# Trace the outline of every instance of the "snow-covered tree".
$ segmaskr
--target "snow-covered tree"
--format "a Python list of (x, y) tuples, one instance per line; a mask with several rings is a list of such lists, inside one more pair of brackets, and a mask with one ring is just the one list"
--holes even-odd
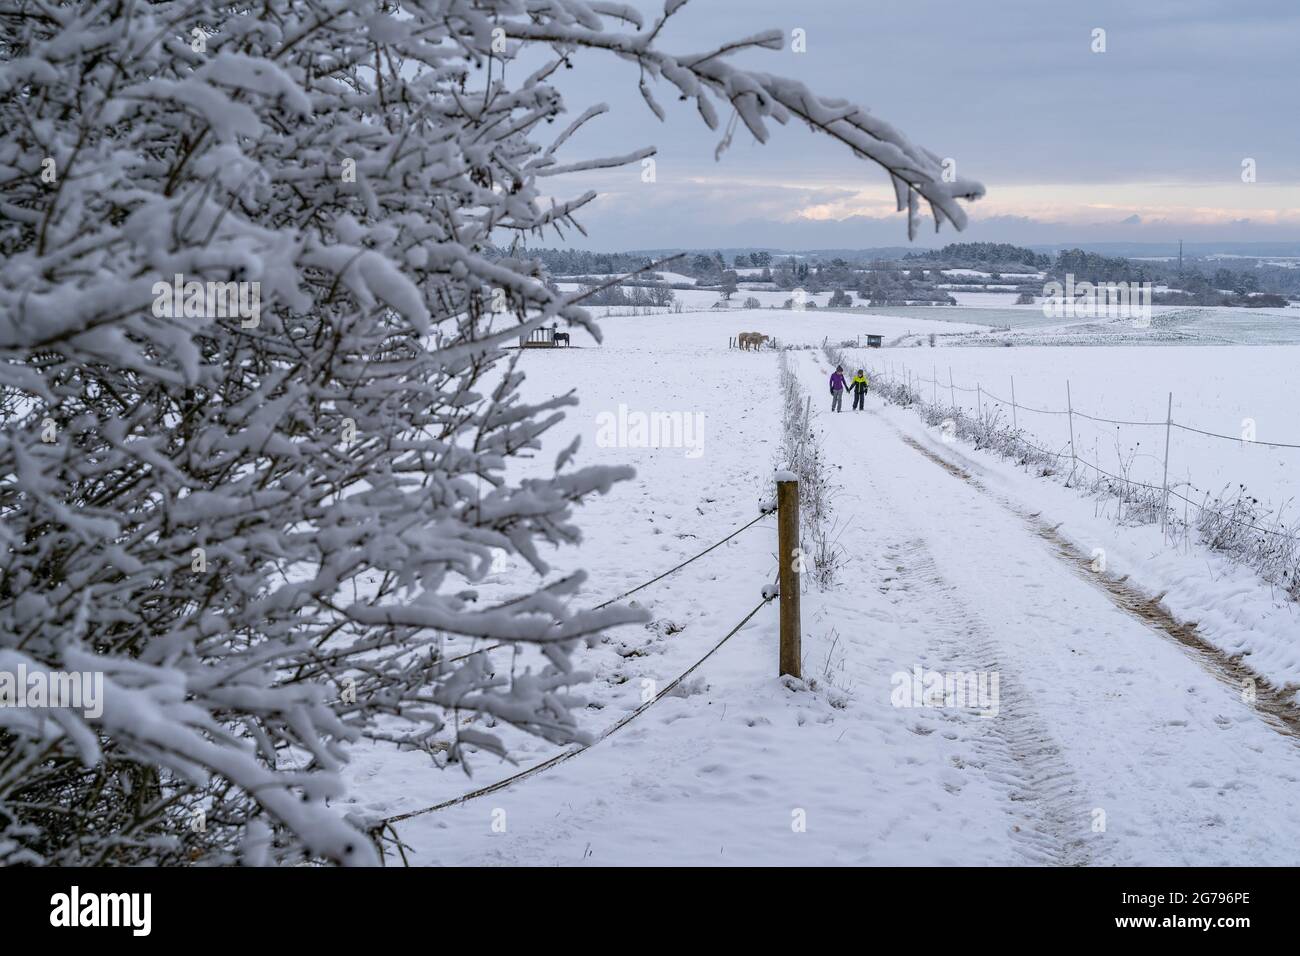
[[(557, 321), (599, 332), (585, 311), (544, 284), (538, 262), (487, 255), (493, 245), (569, 230), (593, 193), (553, 199), (543, 186), (553, 176), (640, 162), (654, 150), (562, 162), (566, 140), (605, 108), (591, 105), (569, 120), (552, 75), (602, 53), (639, 64), (642, 96), (662, 120), (657, 91), (688, 99), (711, 129), (733, 113), (760, 142), (773, 122), (801, 121), (886, 170), (914, 234), (921, 204), (960, 228), (977, 183), (943, 183), (939, 159), (866, 110), (815, 95), (797, 82), (732, 66), (736, 51), (782, 45), (776, 31), (707, 51), (677, 55), (660, 48), (660, 29), (683, 0), (646, 19), (634, 8), (601, 0), (264, 0), (260, 3), (0, 0), (0, 670), (95, 671), (105, 675), (103, 714), (0, 707), (0, 863), (375, 862), (364, 824), (331, 807), (349, 744), (368, 739), (464, 759), (471, 751), (504, 752), (485, 724), (501, 722), (561, 744), (584, 739), (575, 719), (575, 647), (637, 614), (574, 606), (581, 573), (544, 586), (520, 578), (515, 598), (486, 606), (471, 589), (502, 548), (546, 574), (545, 548), (579, 543), (573, 507), (630, 474), (628, 469), (575, 467), (573, 445), (558, 452), (549, 478), (508, 481), (509, 460), (535, 451), (574, 396), (530, 404), (519, 396), (518, 336)], [(547, 666), (497, 674), (484, 653), (452, 662), (444, 652), (447, 635), (540, 647)], [(530, 73), (516, 65), (525, 47), (546, 59)]]

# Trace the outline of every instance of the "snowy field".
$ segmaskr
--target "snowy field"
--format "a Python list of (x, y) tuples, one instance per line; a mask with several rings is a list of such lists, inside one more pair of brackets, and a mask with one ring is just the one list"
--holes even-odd
[(952, 335), (949, 344), (983, 346), (1190, 345), (1300, 345), (1300, 308), (1271, 309), (1153, 306), (1149, 325), (1140, 325), (1130, 320), (1077, 318), (1066, 321), (1044, 314), (1041, 298), (1034, 305), (1014, 305), (1014, 293), (953, 293), (959, 307), (932, 306), (874, 307), (864, 310), (872, 314), (907, 316), (956, 325), (978, 325), (984, 328), (973, 335)]
[[(743, 331), (759, 332), (775, 337), (781, 345), (820, 345), (825, 338), (833, 343), (871, 334), (880, 335), (886, 343), (906, 337), (981, 331), (982, 327), (972, 322), (946, 322), (909, 314), (895, 315), (874, 315), (864, 311), (812, 310), (801, 312), (763, 308), (645, 316), (610, 316), (602, 324), (606, 348), (655, 351), (667, 344), (690, 349), (694, 355), (701, 350), (726, 349), (728, 339)], [(576, 337), (575, 344), (596, 345), (589, 337), (583, 335), (581, 343)]]
[[(777, 679), (776, 607), (765, 606), (675, 691), (590, 750), (503, 790), (395, 824), (412, 864), (646, 865), (708, 864), (1276, 864), (1300, 864), (1300, 759), (1290, 732), (1261, 714), (1214, 666), (1120, 603), (1060, 548), (1106, 549), (1112, 574), (1143, 595), (1165, 594), (1160, 608), (1279, 686), (1300, 683), (1300, 615), (1250, 573), (1205, 552), (1164, 548), (1158, 529), (1124, 527), (1075, 492), (958, 445), (946, 444), (913, 413), (869, 398), (865, 412), (828, 415), (823, 355), (817, 348), (791, 354), (813, 402), (814, 425), (838, 486), (832, 506), (845, 563), (831, 589), (804, 585), (804, 683)], [(574, 601), (585, 607), (620, 594), (685, 560), (757, 516), (778, 463), (781, 431), (777, 352), (729, 350), (726, 341), (740, 331), (763, 331), (796, 346), (848, 340), (859, 334), (924, 335), (953, 324), (919, 317), (763, 310), (607, 318), (603, 343), (576, 335), (571, 349), (529, 351), (520, 360), (532, 399), (577, 389), (580, 400), (531, 464), (544, 473), (571, 438), (581, 436), (578, 464), (633, 464), (638, 475), (580, 509), (581, 564), (593, 573)], [(1261, 438), (1284, 433), (1299, 380), (1290, 349), (863, 349), (864, 361), (929, 375), (932, 363), (962, 382), (1015, 380), (1019, 401), (1062, 408), (1067, 374), (1080, 408), (1157, 419), (1172, 388), (1176, 419), (1235, 433), (1239, 417), (1254, 413)], [(599, 735), (700, 659), (755, 606), (775, 572), (775, 529), (769, 517), (634, 598), (651, 621), (617, 629), (578, 657), (587, 672), (585, 726)], [(439, 771), (424, 754), (376, 748), (360, 751), (348, 770), (355, 809), (375, 818), (419, 810), (493, 783), (561, 751), (498, 726), (521, 763), (476, 754), (470, 779), (456, 765)], [(998, 674), (1002, 697), (993, 717), (965, 709), (897, 706), (898, 675), (917, 670)], [(1180, 434), (1170, 471), (1221, 466), (1286, 497), (1296, 474), (1229, 443), (1216, 455), (1197, 457)], [(607, 423), (656, 411), (697, 423), (681, 447), (640, 447), (632, 430), (609, 432)], [(486, 600), (508, 597), (524, 569), (503, 565), (479, 589)], [(540, 667), (540, 658), (488, 650), (501, 672)]]
[[(926, 400), (935, 399), (973, 412), (978, 405), (1011, 423), (1013, 379), (1016, 405), (1015, 422), (1039, 447), (1068, 454), (1072, 425), (1076, 454), (1109, 473), (1161, 485), (1170, 394), (1173, 422), (1227, 437), (1215, 438), (1182, 428), (1171, 430), (1168, 460), (1170, 481), (1195, 500), (1244, 485), (1246, 491), (1279, 509), (1300, 491), (1300, 448), (1273, 448), (1264, 442), (1300, 445), (1300, 417), (1296, 416), (1295, 397), (1300, 391), (1300, 356), (1294, 348), (1260, 347), (1054, 347), (931, 349), (889, 349), (863, 354), (862, 361), (903, 381), (909, 374), (924, 381), (918, 388)], [(1255, 442), (1239, 440), (1253, 425)], [(1067, 415), (1071, 402), (1078, 415)]]

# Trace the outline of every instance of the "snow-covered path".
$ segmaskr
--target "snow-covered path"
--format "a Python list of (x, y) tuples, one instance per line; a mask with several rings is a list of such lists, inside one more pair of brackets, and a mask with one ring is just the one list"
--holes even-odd
[[(986, 758), (982, 770), (1014, 808), (1013, 843), (1026, 860), (1057, 863), (1220, 864), (1296, 863), (1300, 817), (1295, 785), (1300, 763), (1295, 739), (1272, 725), (1182, 646), (1122, 608), (1053, 546), (1031, 521), (955, 471), (978, 472), (980, 465), (929, 436), (914, 416), (886, 411), (874, 399), (863, 412), (826, 413), (822, 419), (828, 455), (842, 470), (844, 490), (835, 507), (855, 522), (843, 541), (855, 556), (835, 601), (846, 618), (862, 617), (874, 588), (888, 595), (892, 612), (876, 626), (905, 630), (915, 659), (899, 659), (897, 671), (917, 665), (942, 671), (987, 670), (1000, 674), (1001, 706), (997, 717), (987, 719), (976, 749)], [(804, 359), (804, 378), (814, 397), (825, 394), (825, 363)], [(1105, 831), (1093, 831), (1104, 812)]]

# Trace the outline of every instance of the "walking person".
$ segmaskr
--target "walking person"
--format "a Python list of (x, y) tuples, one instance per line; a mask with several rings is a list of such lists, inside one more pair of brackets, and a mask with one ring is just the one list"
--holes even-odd
[(832, 412), (838, 412), (842, 411), (842, 399), (846, 384), (842, 366), (837, 366), (835, 371), (830, 378), (830, 387), (832, 399)]
[(869, 381), (863, 369), (859, 369), (849, 385), (854, 394), (852, 409), (857, 410), (864, 409), (865, 396), (869, 387)]

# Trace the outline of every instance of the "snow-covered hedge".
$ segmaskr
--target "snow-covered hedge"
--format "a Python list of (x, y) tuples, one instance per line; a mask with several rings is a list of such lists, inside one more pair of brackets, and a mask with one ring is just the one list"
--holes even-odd
[[(579, 542), (572, 506), (631, 473), (625, 468), (573, 468), (574, 446), (557, 454), (552, 477), (508, 482), (509, 459), (531, 454), (574, 397), (529, 404), (519, 396), (516, 339), (555, 320), (598, 332), (585, 312), (543, 283), (539, 263), (485, 255), (492, 244), (567, 228), (595, 193), (552, 201), (539, 184), (558, 174), (638, 162), (654, 150), (561, 163), (560, 147), (603, 106), (551, 127), (566, 109), (550, 78), (594, 51), (640, 64), (645, 102), (663, 118), (654, 88), (691, 101), (711, 129), (731, 111), (761, 141), (774, 121), (801, 120), (886, 169), (914, 233), (923, 199), (938, 221), (965, 222), (958, 200), (980, 195), (977, 183), (943, 183), (939, 161), (876, 116), (778, 77), (734, 69), (731, 53), (783, 44), (776, 31), (716, 50), (675, 56), (657, 46), (661, 25), (683, 5), (673, 0), (652, 20), (619, 3), (450, 0), (365, 5), (345, 0), (62, 3), (0, 0), (0, 532), (0, 666), (103, 674), (104, 713), (0, 706), (0, 863), (375, 862), (364, 824), (330, 808), (349, 743), (368, 738), (438, 754), (503, 750), (476, 713), (559, 743), (583, 739), (572, 712), (575, 644), (636, 614), (571, 608), (580, 573), (543, 587), (521, 580), (515, 599), (486, 607), (467, 585), (488, 573), (495, 548), (519, 555), (542, 574), (545, 548)], [(449, 662), (446, 636), (539, 646), (547, 666), (498, 674), (483, 654)], [(535, 47), (546, 63), (529, 74), (513, 65), (522, 47)]]

